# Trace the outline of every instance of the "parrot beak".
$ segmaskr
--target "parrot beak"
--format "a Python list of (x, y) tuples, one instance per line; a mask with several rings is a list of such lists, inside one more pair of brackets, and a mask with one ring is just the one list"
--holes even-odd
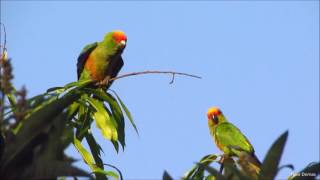
[(122, 40), (120, 42), (121, 47), (125, 47), (126, 43), (126, 41)]

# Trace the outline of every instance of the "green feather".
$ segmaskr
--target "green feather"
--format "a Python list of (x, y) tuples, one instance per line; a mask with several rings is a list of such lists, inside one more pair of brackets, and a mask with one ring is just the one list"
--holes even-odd
[[(121, 57), (121, 54), (124, 48), (114, 40), (113, 36), (114, 32), (110, 32), (105, 35), (103, 41), (90, 44), (84, 47), (78, 58), (77, 69), (78, 79), (90, 79), (102, 81), (104, 77), (105, 78), (111, 78), (115, 77), (123, 66), (123, 61)], [(90, 69), (85, 66), (87, 59), (88, 61), (89, 55), (92, 59), (93, 63)], [(112, 84), (110, 83), (108, 87)]]
[(225, 154), (235, 155), (239, 156), (240, 151), (238, 150), (240, 149), (247, 152), (247, 153), (251, 154), (255, 151), (254, 150), (252, 146), (248, 140), (237, 127), (232, 124), (228, 122), (222, 122), (216, 126), (214, 136), (217, 142), (223, 146), (223, 150)]
[(85, 46), (80, 54), (78, 58), (77, 67), (77, 74), (79, 80), (81, 75), (81, 74), (83, 71), (85, 63), (91, 52), (97, 47), (98, 43), (96, 42), (94, 43), (92, 43)]

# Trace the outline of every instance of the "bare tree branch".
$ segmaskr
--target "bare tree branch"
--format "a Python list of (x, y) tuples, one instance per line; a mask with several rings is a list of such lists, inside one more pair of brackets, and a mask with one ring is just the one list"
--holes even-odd
[(126, 74), (121, 75), (110, 79), (109, 81), (113, 81), (123, 78), (131, 76), (147, 74), (172, 74), (172, 80), (170, 82), (171, 85), (174, 81), (175, 77), (175, 75), (180, 75), (187, 76), (195, 78), (201, 79), (201, 77), (196, 75), (186, 73), (171, 71), (167, 71), (147, 70), (149, 71), (135, 72), (134, 72)]
[[(0, 23), (0, 24), (3, 28), (4, 34), (4, 41), (2, 49), (3, 52), (1, 53), (3, 56), (4, 51), (6, 51), (6, 29), (4, 24), (2, 23)], [(0, 41), (0, 48), (2, 46)], [(1, 32), (1, 28), (0, 26), (0, 30)]]

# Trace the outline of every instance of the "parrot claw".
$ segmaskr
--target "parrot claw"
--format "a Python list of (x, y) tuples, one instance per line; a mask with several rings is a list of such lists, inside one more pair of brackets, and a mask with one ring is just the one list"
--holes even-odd
[(100, 87), (104, 87), (108, 85), (109, 83), (109, 78), (106, 78), (101, 81), (99, 81), (95, 84)]
[(230, 156), (226, 154), (223, 154), (219, 156), (221, 156), (221, 157), (219, 161), (218, 161), (221, 165), (219, 171), (221, 174), (224, 168), (224, 166), (225, 160), (226, 160), (230, 158)]

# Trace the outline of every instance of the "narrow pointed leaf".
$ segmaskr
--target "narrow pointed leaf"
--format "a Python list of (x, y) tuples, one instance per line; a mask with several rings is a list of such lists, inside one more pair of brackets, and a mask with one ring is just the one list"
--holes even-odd
[(119, 146), (118, 141), (111, 141), (117, 153), (119, 152)]
[(115, 120), (117, 122), (118, 140), (120, 143), (122, 147), (122, 150), (124, 150), (125, 146), (125, 123), (123, 114), (120, 107), (116, 101), (111, 95), (110, 98), (111, 98), (113, 103), (111, 104), (110, 105), (111, 110), (112, 114), (112, 116)]
[(114, 169), (118, 172), (120, 180), (123, 180), (123, 177), (121, 172), (116, 166), (109, 164), (103, 164), (110, 167)]
[(76, 114), (78, 110), (80, 105), (78, 104), (80, 103), (74, 102), (75, 103), (71, 104), (67, 111), (68, 118), (72, 118)]
[(47, 89), (47, 91), (45, 92), (49, 93), (50, 92), (60, 90), (65, 88), (63, 87), (54, 87)]
[[(185, 179), (193, 179), (197, 177), (198, 178), (203, 177), (204, 173), (204, 169), (198, 166), (200, 165), (196, 164), (191, 170), (187, 172), (184, 176)], [(207, 166), (217, 158), (217, 155), (213, 154), (208, 154), (210, 155), (207, 155), (202, 158), (201, 159), (199, 163), (200, 164), (207, 165)]]
[(260, 175), (260, 179), (265, 180), (273, 180), (277, 174), (279, 164), (284, 148), (288, 135), (288, 131), (287, 131), (281, 135), (273, 144), (269, 150), (262, 164), (261, 169)]
[(16, 106), (16, 101), (15, 97), (11, 92), (10, 94), (6, 94), (11, 106), (14, 107)]
[(86, 135), (86, 139), (93, 157), (97, 167), (94, 172), (95, 172), (97, 180), (98, 179), (108, 179), (103, 175), (107, 175), (109, 174), (105, 174), (103, 162), (100, 156), (100, 150), (101, 148), (97, 143), (91, 133), (92, 132), (88, 132)]
[(91, 170), (94, 170), (96, 166), (95, 167), (95, 162), (93, 157), (90, 152), (86, 150), (79, 140), (76, 138), (75, 137), (73, 143), (76, 148), (82, 157), (85, 162), (89, 166)]
[(125, 112), (127, 116), (135, 130), (137, 134), (139, 134), (138, 131), (136, 124), (135, 124), (131, 114), (130, 112), (123, 102), (120, 98), (115, 91), (111, 91), (116, 95), (118, 101), (119, 101), (122, 108)]
[(316, 177), (318, 177), (320, 173), (320, 164), (319, 162), (317, 163), (312, 163), (305, 168), (297, 174), (299, 174), (299, 176), (296, 176), (292, 178), (290, 178), (288, 179), (295, 180), (299, 180), (312, 179), (316, 179)]
[(47, 127), (52, 124), (56, 116), (61, 113), (64, 109), (79, 98), (80, 94), (76, 93), (72, 93), (63, 97), (59, 99), (56, 99), (47, 104), (32, 114), (24, 120), (24, 124), (19, 131), (16, 136), (14, 143), (11, 143), (4, 155), (5, 158), (2, 159), (2, 166), (1, 170), (5, 172), (5, 167), (15, 163), (20, 160), (18, 159), (23, 157), (24, 151), (28, 149), (28, 147), (34, 146), (33, 142), (36, 137)]
[(103, 169), (103, 164), (102, 160), (100, 156), (101, 156), (101, 153), (100, 153), (102, 150), (101, 146), (97, 143), (93, 135), (91, 134), (93, 133), (87, 133), (86, 137), (86, 141), (87, 141), (91, 151), (96, 163), (99, 167)]
[(173, 179), (169, 174), (167, 171), (164, 171), (163, 175), (162, 180), (173, 180)]
[(86, 150), (79, 140), (75, 137), (74, 140), (74, 145), (78, 151), (81, 155), (86, 164), (89, 166), (93, 173), (95, 173), (97, 177), (97, 179), (108, 179), (104, 176), (101, 175), (105, 174), (105, 171), (97, 166), (95, 163), (95, 162), (94, 158), (90, 152)]
[(106, 101), (109, 105), (111, 109), (111, 113), (105, 106), (106, 111), (111, 115), (110, 118), (114, 120), (117, 124), (118, 140), (119, 141), (121, 145), (123, 150), (124, 150), (125, 144), (125, 126), (124, 117), (121, 108), (116, 100), (111, 94), (107, 93), (101, 89), (97, 90), (87, 88), (83, 90), (86, 91), (88, 93), (92, 94), (97, 98), (101, 100)]
[(215, 169), (207, 165), (199, 164), (198, 163), (199, 167), (200, 167), (204, 169), (209, 172), (209, 173), (215, 177), (216, 177), (217, 180), (227, 180), (224, 176)]
[(117, 141), (118, 139), (117, 128), (115, 123), (106, 110), (102, 102), (99, 101), (92, 98), (87, 98), (87, 100), (91, 105), (91, 106), (95, 108), (96, 112), (94, 112), (93, 117), (95, 121), (97, 126), (100, 130), (102, 134), (106, 139), (113, 140)]
[(79, 87), (83, 87), (93, 82), (91, 81), (93, 80), (80, 80), (82, 81), (78, 81), (70, 83), (64, 86), (65, 89), (71, 88), (72, 87), (76, 87), (74, 86)]
[(106, 171), (99, 168), (96, 168), (94, 172), (95, 173), (97, 173), (101, 175), (105, 175), (108, 176), (113, 177), (113, 178), (118, 180), (119, 179), (119, 175), (116, 173), (112, 171)]
[(90, 106), (86, 105), (86, 103), (81, 100), (79, 102), (80, 105), (78, 113), (78, 119), (77, 121), (78, 125), (76, 127), (76, 137), (80, 140), (82, 140), (84, 136), (86, 136), (90, 128), (92, 120), (90, 115), (90, 111), (94, 111), (95, 109)]

